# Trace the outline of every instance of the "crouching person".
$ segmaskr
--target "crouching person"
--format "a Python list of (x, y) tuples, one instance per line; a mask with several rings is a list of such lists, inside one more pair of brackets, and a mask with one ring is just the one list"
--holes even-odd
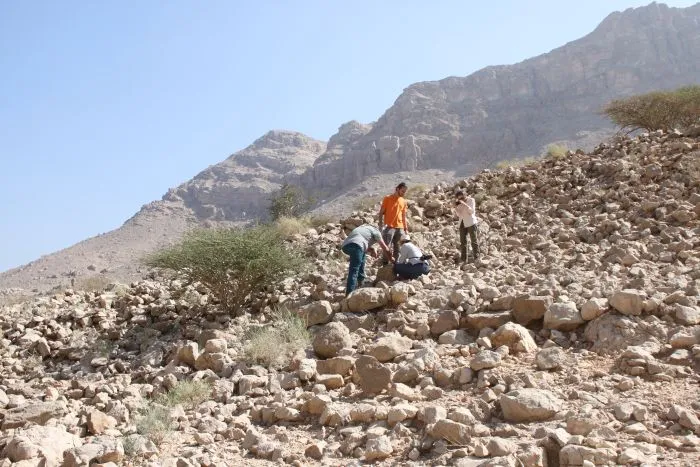
[(366, 255), (368, 251), (372, 256), (376, 257), (376, 252), (372, 247), (376, 242), (381, 247), (389, 261), (393, 261), (392, 253), (382, 238), (380, 231), (374, 226), (368, 224), (364, 224), (352, 230), (342, 244), (342, 251), (349, 256), (349, 267), (346, 288), (346, 295), (348, 295), (362, 284), (365, 278), (365, 265)]
[(398, 275), (400, 279), (404, 280), (409, 279), (415, 279), (430, 272), (430, 268), (428, 260), (429, 256), (424, 254), (411, 240), (410, 235), (403, 235), (400, 240), (400, 247), (399, 256), (394, 266), (394, 273)]

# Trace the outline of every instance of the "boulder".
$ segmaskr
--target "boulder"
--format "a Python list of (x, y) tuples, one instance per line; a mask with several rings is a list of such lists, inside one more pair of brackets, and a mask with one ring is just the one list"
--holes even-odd
[(575, 303), (569, 302), (562, 303), (554, 303), (549, 306), (544, 316), (544, 327), (561, 331), (571, 331), (575, 329), (585, 322), (577, 308)]
[(620, 313), (626, 315), (638, 316), (642, 313), (644, 301), (646, 299), (646, 295), (644, 292), (632, 289), (627, 289), (615, 292), (609, 299), (610, 306), (611, 306)]
[(551, 419), (561, 409), (562, 403), (553, 393), (547, 390), (532, 388), (526, 388), (509, 392), (501, 395), (499, 400), (505, 421), (520, 423), (521, 422), (528, 422), (543, 421)]
[(503, 345), (507, 346), (511, 352), (516, 353), (522, 352), (527, 353), (536, 351), (538, 347), (530, 333), (526, 328), (516, 323), (510, 322), (499, 327), (490, 337), (493, 346), (496, 347)]
[(512, 305), (512, 312), (513, 316), (518, 323), (522, 325), (526, 325), (533, 321), (543, 318), (548, 308), (552, 303), (552, 297), (548, 296), (522, 296), (514, 298)]
[(368, 346), (366, 350), (366, 353), (374, 357), (381, 362), (386, 362), (394, 359), (394, 358), (407, 352), (412, 348), (413, 341), (409, 338), (398, 335), (390, 335), (381, 338), (375, 343)]
[(343, 324), (339, 322), (332, 322), (325, 325), (315, 333), (312, 345), (315, 353), (320, 357), (325, 358), (329, 358), (337, 356), (338, 352), (345, 347), (351, 347), (353, 342), (348, 328)]
[(383, 391), (390, 385), (392, 377), (392, 372), (388, 367), (379, 362), (375, 357), (364, 355), (358, 358), (355, 362), (355, 370), (359, 378), (359, 384), (365, 393), (372, 394), (377, 394)]
[(324, 300), (320, 300), (304, 306), (299, 309), (299, 315), (305, 322), (307, 326), (311, 326), (319, 324), (324, 324), (330, 321), (333, 315), (333, 310), (330, 302)]
[(346, 298), (346, 307), (349, 312), (363, 312), (386, 306), (389, 300), (385, 289), (367, 287), (369, 288), (360, 288), (350, 293)]

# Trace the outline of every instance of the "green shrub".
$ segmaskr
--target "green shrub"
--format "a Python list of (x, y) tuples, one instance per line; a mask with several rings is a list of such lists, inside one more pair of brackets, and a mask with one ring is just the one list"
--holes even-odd
[(532, 155), (527, 157), (500, 161), (495, 164), (495, 167), (500, 170), (503, 170), (509, 167), (522, 167), (534, 163), (540, 159)]
[(642, 129), (647, 131), (662, 130), (668, 131), (678, 128), (682, 128), (700, 122), (700, 85), (683, 87), (673, 91), (659, 91), (612, 101), (601, 111), (623, 130), (633, 131)]
[(77, 280), (72, 288), (77, 291), (93, 292), (96, 291), (104, 291), (109, 285), (113, 283), (111, 279), (101, 274), (94, 274)]
[(549, 144), (546, 148), (546, 157), (557, 160), (561, 159), (566, 156), (568, 150), (565, 146), (556, 144)]
[(307, 347), (310, 342), (310, 335), (306, 327), (306, 323), (297, 315), (285, 309), (277, 310), (273, 318), (273, 322), (265, 326), (250, 329), (247, 334), (244, 352), (248, 362), (260, 364), (270, 367), (282, 368), (288, 364), (290, 358), (294, 353)]
[(171, 418), (170, 408), (157, 404), (149, 403), (140, 409), (135, 422), (137, 432), (142, 435), (145, 436), (155, 443), (160, 444), (167, 436), (171, 432), (172, 416)]
[(279, 191), (273, 194), (270, 201), (270, 205), (268, 209), (271, 219), (276, 220), (282, 217), (298, 217), (310, 209), (315, 200), (299, 186), (288, 184), (284, 184)]
[(281, 233), (272, 226), (258, 226), (247, 229), (231, 229), (197, 230), (191, 232), (178, 244), (147, 257), (144, 262), (149, 266), (173, 270), (182, 275), (188, 283), (199, 282), (206, 286), (226, 309), (235, 312), (247, 305), (254, 293), (278, 282), (287, 275), (300, 272), (303, 266), (302, 257), (286, 248)]
[(279, 232), (282, 237), (287, 238), (306, 232), (311, 226), (310, 218), (302, 217), (288, 217), (284, 216), (278, 218), (273, 225), (275, 229)]
[(186, 409), (192, 409), (208, 399), (211, 394), (212, 389), (212, 385), (208, 382), (201, 380), (186, 380), (177, 382), (166, 394), (159, 397), (155, 402), (167, 407), (172, 407), (177, 405), (181, 405)]

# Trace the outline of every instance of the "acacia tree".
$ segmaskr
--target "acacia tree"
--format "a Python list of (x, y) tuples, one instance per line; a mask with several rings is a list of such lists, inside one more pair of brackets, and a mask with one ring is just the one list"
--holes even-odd
[(296, 185), (288, 184), (284, 184), (279, 191), (273, 194), (271, 198), (268, 210), (272, 220), (276, 220), (282, 217), (298, 217), (302, 214), (310, 209), (314, 202), (313, 198), (306, 193), (302, 188)]
[(633, 131), (640, 130), (653, 131), (658, 129), (668, 131), (678, 128), (683, 128), (700, 122), (700, 86), (686, 86), (673, 91), (659, 91), (612, 101), (601, 111), (623, 130)]
[(196, 230), (186, 235), (180, 243), (160, 251), (145, 259), (145, 263), (149, 266), (173, 270), (185, 278), (188, 283), (197, 282), (204, 284), (226, 309), (236, 312), (249, 303), (256, 292), (276, 283), (284, 277), (299, 272), (302, 268), (304, 263), (301, 256), (287, 248), (278, 230), (268, 226), (258, 226), (246, 229), (228, 229)]

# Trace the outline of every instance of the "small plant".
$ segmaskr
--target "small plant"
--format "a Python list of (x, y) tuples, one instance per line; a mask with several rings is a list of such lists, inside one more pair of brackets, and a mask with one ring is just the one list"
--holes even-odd
[(83, 291), (87, 292), (102, 291), (106, 289), (112, 282), (112, 280), (105, 276), (100, 274), (96, 274), (77, 280), (72, 288), (77, 291)]
[(282, 235), (274, 226), (262, 225), (247, 229), (238, 229), (198, 230), (191, 232), (178, 244), (147, 257), (144, 261), (149, 266), (173, 270), (183, 276), (187, 283), (201, 282), (219, 300), (223, 308), (235, 312), (248, 304), (254, 293), (280, 281), (288, 274), (298, 273), (303, 269), (304, 261), (300, 255), (285, 247)]
[(557, 160), (561, 159), (566, 156), (568, 150), (565, 146), (556, 144), (551, 144), (546, 147), (546, 157), (552, 159)]
[(324, 215), (316, 215), (308, 218), (309, 223), (313, 228), (317, 228), (325, 225), (334, 222), (334, 218), (330, 216)]
[(138, 433), (148, 438), (156, 444), (160, 444), (172, 430), (172, 419), (169, 408), (161, 405), (156, 404), (151, 402), (147, 404), (139, 410), (139, 414), (136, 419), (136, 428)]
[(535, 162), (540, 159), (532, 155), (527, 157), (500, 161), (495, 164), (495, 167), (500, 170), (503, 170), (509, 167), (521, 167), (526, 166)]
[(275, 311), (272, 323), (262, 327), (251, 329), (247, 334), (244, 352), (248, 362), (262, 364), (269, 367), (282, 368), (288, 364), (290, 356), (299, 350), (306, 348), (310, 342), (310, 334), (306, 328), (306, 323), (298, 316), (285, 309)]
[(172, 407), (177, 405), (181, 405), (187, 409), (193, 409), (210, 397), (212, 389), (211, 384), (202, 380), (188, 381), (180, 381), (165, 394), (162, 395), (156, 399), (157, 403), (167, 407)]
[(673, 91), (659, 91), (612, 101), (601, 111), (623, 130), (633, 131), (640, 130), (652, 131), (657, 130), (669, 131), (678, 128), (683, 128), (700, 122), (700, 86), (696, 85), (679, 88)]
[(299, 186), (288, 184), (284, 184), (279, 191), (272, 195), (268, 210), (272, 220), (276, 220), (282, 217), (298, 217), (310, 209), (315, 200)]
[(274, 228), (285, 238), (290, 238), (298, 234), (306, 232), (311, 226), (308, 218), (288, 217), (279, 217), (273, 224)]

